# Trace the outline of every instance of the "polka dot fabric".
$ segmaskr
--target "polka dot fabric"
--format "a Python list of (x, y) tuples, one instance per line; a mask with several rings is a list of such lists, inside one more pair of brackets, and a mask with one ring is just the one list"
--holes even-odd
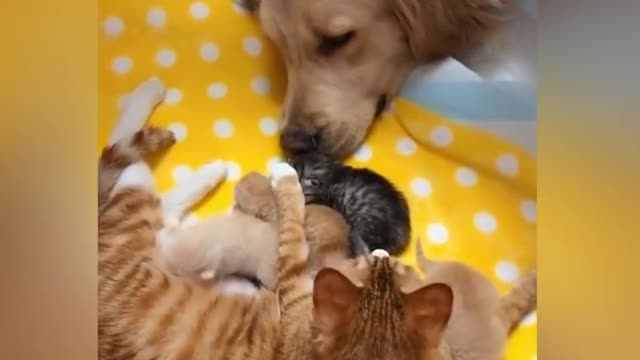
[[(232, 204), (232, 189), (238, 179), (251, 170), (266, 172), (270, 163), (281, 159), (277, 138), (280, 108), (285, 88), (285, 71), (272, 44), (263, 36), (256, 21), (231, 1), (103, 0), (99, 2), (100, 11), (99, 48), (99, 150), (105, 144), (126, 95), (142, 81), (152, 76), (160, 77), (168, 88), (164, 103), (156, 111), (150, 123), (171, 129), (179, 142), (154, 166), (158, 187), (163, 191), (190, 176), (192, 169), (211, 159), (225, 159), (229, 174), (228, 179), (215, 194), (203, 201), (188, 219), (192, 224), (203, 216), (228, 211)], [(403, 99), (398, 99), (378, 123), (367, 140), (348, 161), (351, 165), (369, 167), (387, 176), (406, 194), (411, 207), (414, 242), (419, 238), (429, 255), (437, 259), (455, 259), (467, 262), (489, 276), (502, 292), (535, 264), (536, 210), (535, 163), (524, 151), (504, 141), (447, 119)], [(526, 319), (510, 340), (506, 360), (536, 359), (536, 316), (532, 315)], [(407, 263), (414, 264), (415, 245), (400, 258)]]

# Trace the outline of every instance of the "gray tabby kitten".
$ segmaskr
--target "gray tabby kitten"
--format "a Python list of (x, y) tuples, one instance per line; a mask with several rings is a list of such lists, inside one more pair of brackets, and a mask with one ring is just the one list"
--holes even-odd
[(347, 166), (322, 153), (309, 153), (294, 156), (289, 161), (298, 173), (307, 204), (316, 203), (331, 207), (341, 213), (350, 227), (349, 240), (353, 256), (369, 255), (372, 249), (383, 249), (392, 255), (398, 255), (407, 247), (411, 234), (409, 208), (406, 200), (402, 193), (396, 189), (392, 183), (382, 176), (366, 168), (359, 169)]

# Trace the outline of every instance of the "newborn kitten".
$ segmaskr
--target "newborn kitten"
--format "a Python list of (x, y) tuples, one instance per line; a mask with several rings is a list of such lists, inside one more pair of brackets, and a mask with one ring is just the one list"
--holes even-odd
[(298, 173), (307, 204), (314, 203), (326, 205), (340, 212), (351, 227), (349, 237), (352, 254), (356, 256), (368, 255), (371, 249), (385, 249), (392, 255), (398, 255), (405, 249), (409, 242), (411, 232), (409, 210), (406, 200), (402, 194), (386, 179), (380, 175), (368, 169), (357, 169), (342, 164), (326, 155), (318, 153), (311, 153), (293, 157), (290, 162)]
[[(193, 279), (199, 282), (211, 283), (232, 275), (253, 278), (268, 288), (273, 288), (276, 271), (275, 263), (277, 258), (278, 240), (276, 198), (268, 178), (253, 172), (243, 177), (236, 185), (234, 191), (235, 204), (231, 214), (216, 215), (205, 218), (198, 224), (188, 227), (182, 227), (179, 221), (169, 224), (158, 233), (159, 259), (173, 274)], [(339, 214), (330, 208), (319, 205), (311, 205), (306, 209), (305, 230), (310, 247), (310, 255), (307, 268), (312, 276), (320, 268), (347, 258), (348, 253), (347, 240), (348, 226)], [(187, 182), (182, 186), (189, 187)], [(198, 171), (194, 177), (198, 177)]]

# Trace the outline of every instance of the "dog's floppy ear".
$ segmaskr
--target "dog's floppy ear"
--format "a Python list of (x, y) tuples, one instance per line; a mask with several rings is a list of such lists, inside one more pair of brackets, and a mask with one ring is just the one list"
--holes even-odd
[(473, 42), (480, 40), (498, 27), (506, 17), (509, 0), (391, 0), (396, 15), (401, 26), (406, 34), (411, 50), (416, 58), (421, 61), (436, 60), (451, 56), (463, 50)]

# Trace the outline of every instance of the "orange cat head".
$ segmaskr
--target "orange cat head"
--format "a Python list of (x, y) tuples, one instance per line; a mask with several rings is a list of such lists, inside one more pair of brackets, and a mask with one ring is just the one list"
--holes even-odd
[(318, 273), (314, 281), (313, 302), (314, 327), (317, 334), (315, 344), (316, 358), (323, 360), (426, 360), (437, 359), (438, 348), (444, 331), (452, 311), (453, 295), (451, 288), (447, 285), (438, 283), (425, 286), (414, 270), (389, 257), (376, 254), (368, 257), (349, 260), (334, 268), (325, 268)]

